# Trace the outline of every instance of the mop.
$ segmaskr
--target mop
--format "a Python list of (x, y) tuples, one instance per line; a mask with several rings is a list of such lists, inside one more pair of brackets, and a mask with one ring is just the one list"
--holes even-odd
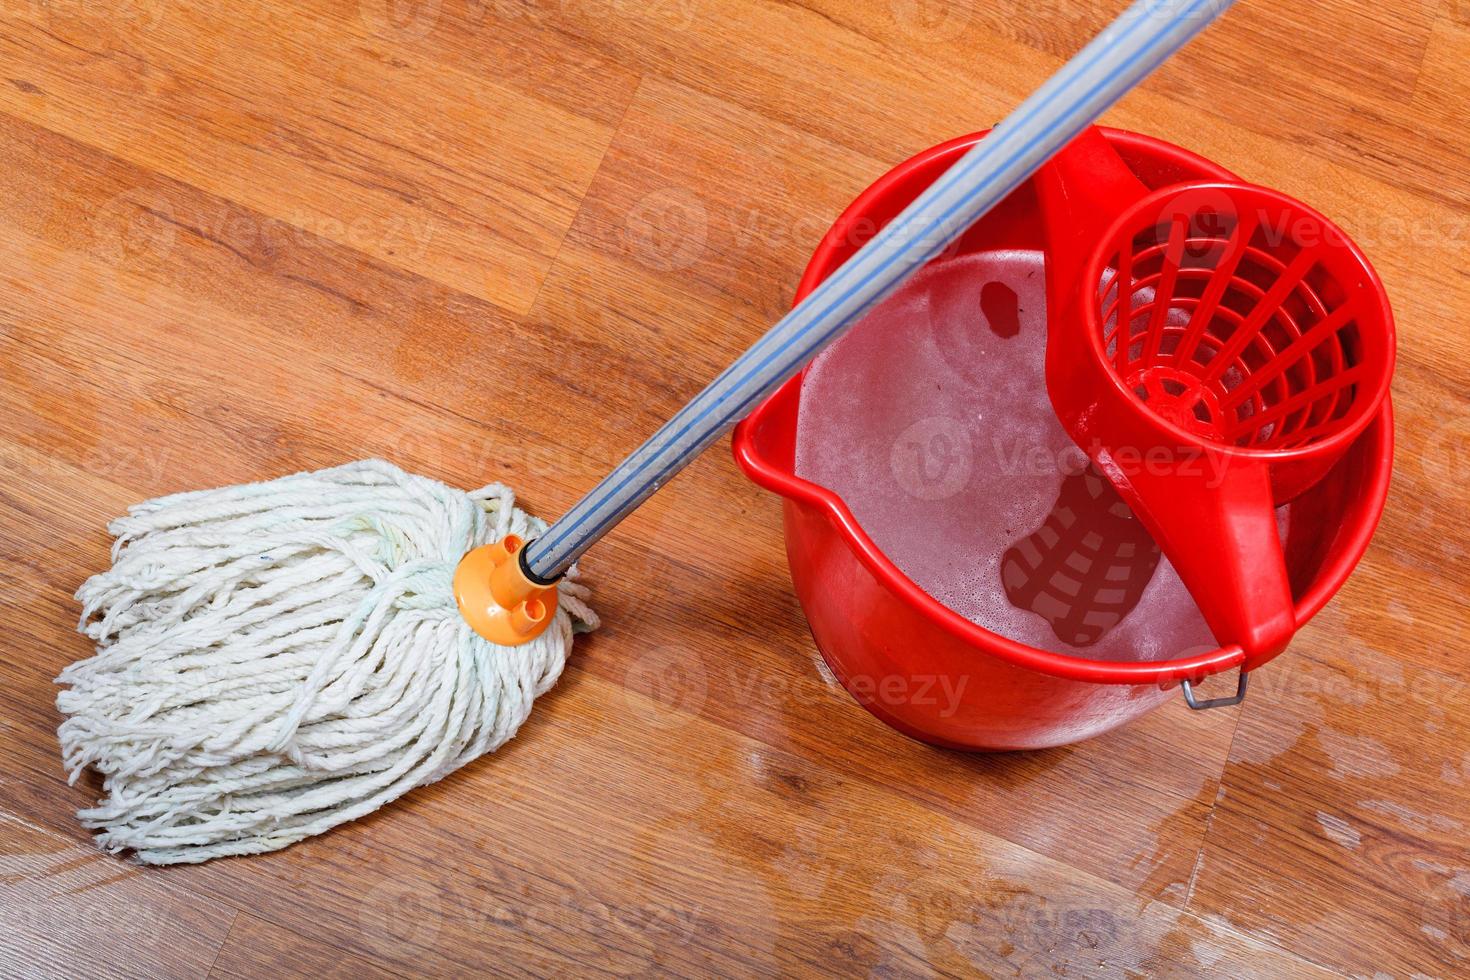
[(1223, 12), (1232, 0), (1139, 0), (550, 527), (515, 508), (511, 491), (497, 484), (466, 493), (375, 460), (248, 485), (178, 494), (139, 504), (113, 523), (112, 567), (81, 585), (82, 632), (96, 644), (95, 655), (61, 672), (59, 742), (73, 783), (87, 767), (102, 774), (104, 798), (78, 814), (101, 848), (156, 865), (272, 851), (364, 815), (506, 743), (561, 674), (576, 634), (598, 626), (574, 563), (589, 547), (911, 274), (940, 252), (1158, 65)]

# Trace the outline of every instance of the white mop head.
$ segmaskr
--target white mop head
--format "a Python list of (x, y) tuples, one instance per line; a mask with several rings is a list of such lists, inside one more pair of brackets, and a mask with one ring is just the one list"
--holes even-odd
[(577, 633), (598, 625), (571, 573), (560, 584), (556, 619), (542, 635), (519, 648), (500, 647), (479, 637), (460, 617), (451, 589), (453, 571), (464, 552), (512, 533), (531, 538), (545, 526), (513, 507), (512, 492), (497, 484), (469, 494), (373, 460), (256, 484), (173, 495), (138, 505), (114, 523), (113, 567), (81, 586), (82, 631), (96, 642), (96, 655), (62, 671), (57, 706), (66, 717), (57, 735), (73, 782), (88, 765), (103, 774), (106, 797), (78, 816), (108, 851), (132, 850), (143, 863), (168, 864), (274, 850), (375, 810), (415, 787), (434, 781), (512, 738), (528, 715), (534, 699), (556, 683)]

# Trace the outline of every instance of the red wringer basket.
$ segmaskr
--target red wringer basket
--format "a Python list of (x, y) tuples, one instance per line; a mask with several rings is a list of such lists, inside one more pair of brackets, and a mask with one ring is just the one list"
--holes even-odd
[(1185, 583), (1219, 642), (1241, 644), (1250, 670), (1282, 651), (1298, 626), (1274, 510), (1317, 483), (1371, 422), (1387, 395), (1394, 357), (1392, 317), (1383, 287), (1361, 252), (1326, 217), (1277, 191), (1237, 182), (1192, 182), (1151, 191), (1139, 181), (1095, 128), (1085, 131), (1036, 178), (1048, 232), (1047, 389), (1064, 427), (1142, 520)]

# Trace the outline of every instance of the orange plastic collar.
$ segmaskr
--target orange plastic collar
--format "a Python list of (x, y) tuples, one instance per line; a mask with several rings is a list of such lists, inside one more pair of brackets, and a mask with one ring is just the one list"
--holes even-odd
[(506, 646), (516, 646), (532, 640), (544, 631), (555, 615), (558, 598), (556, 586), (538, 584), (527, 577), (518, 557), (525, 543), (517, 535), (508, 535), (499, 541), (476, 548), (464, 555), (456, 569), (453, 581), (453, 590), (460, 613), (477, 634), (494, 643)]

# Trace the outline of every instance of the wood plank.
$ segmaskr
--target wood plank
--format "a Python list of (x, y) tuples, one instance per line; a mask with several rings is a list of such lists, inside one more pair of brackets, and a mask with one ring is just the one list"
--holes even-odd
[[(8, 805), (0, 805), (0, 950), (0, 972), (8, 976), (125, 977), (199, 977), (207, 973), (236, 913), (233, 906), (185, 893), (161, 876), (53, 833), (11, 813)], [(15, 773), (0, 778), (0, 793), (9, 801)]]
[[(1043, 4), (925, 3), (914, 0), (825, 0), (752, 6), (733, 0), (677, 0), (645, 5), (562, 4), (549, 0), (529, 0), (508, 9), (510, 18), (528, 12), (586, 46), (645, 72), (662, 74), (828, 138), (857, 152), (897, 158), (945, 137), (991, 124), (1033, 89), (1126, 5), (1063, 0)], [(1419, 129), (1403, 113), (1437, 19), (1466, 19), (1456, 2), (1337, 0), (1329, 12), (1282, 0), (1236, 5), (1223, 20), (1143, 84), (1142, 97), (1162, 96), (1204, 124), (1241, 126), (1271, 144), (1332, 161), (1461, 208), (1470, 203), (1462, 181), (1443, 181), (1444, 167), (1466, 156), (1463, 127)], [(439, 22), (445, 32), (475, 30), (468, 23), (447, 17)], [(805, 93), (818, 93), (822, 110), (814, 113)], [(1269, 80), (1270, 99), (1262, 104), (1262, 80)]]
[[(901, 795), (838, 775), (820, 761), (783, 753), (692, 716), (678, 724), (680, 737), (653, 739), (624, 719), (666, 709), (631, 705), (632, 696), (583, 673), (569, 678), (544, 699), (526, 730), (509, 747), (439, 783), (416, 791), (379, 813), (281, 853), (157, 872), (211, 898), (250, 896), (250, 915), (284, 929), (309, 920), (314, 940), (394, 971), (447, 975), (488, 968), (542, 975), (597, 961), (612, 970), (696, 973), (820, 971), (974, 972), (1243, 970), (1264, 976), (1322, 976), (1307, 962), (1218, 922), (1186, 913), (1007, 842)], [(31, 813), (49, 808), (13, 742), (0, 757), (25, 778), (15, 802)]]
[[(164, 174), (244, 204), (320, 238), (336, 241), (515, 311), (527, 308), (610, 136), (612, 121), (633, 90), (634, 75), (599, 62), (597, 96), (566, 97), (527, 78), (516, 89), (475, 63), (452, 64), (399, 48), (394, 31), (373, 32), (373, 21), (341, 3), (287, 17), (268, 4), (220, 18), (213, 3), (171, 3), (156, 25), (146, 18), (108, 17), (83, 6), (56, 14), (41, 5), (17, 9), (0, 44), (0, 67), (23, 84), (0, 86), (0, 108)], [(549, 41), (537, 40), (546, 75), (579, 56)]]
[[(210, 978), (320, 978), (324, 980), (376, 980), (400, 975), (377, 966), (369, 960), (347, 954), (335, 947), (288, 929), (264, 921), (248, 913), (241, 913), (236, 919), (209, 973)], [(312, 923), (308, 920), (300, 924), (310, 930)]]
[[(1291, 656), (1261, 672), (1232, 748), (1188, 907), (1346, 973), (1461, 976), (1470, 960), (1470, 861), (1465, 846), (1470, 800), (1470, 680), (1409, 665), (1356, 628), (1367, 617), (1334, 611), (1295, 643)], [(1416, 630), (1411, 620), (1400, 625), (1406, 634)]]

